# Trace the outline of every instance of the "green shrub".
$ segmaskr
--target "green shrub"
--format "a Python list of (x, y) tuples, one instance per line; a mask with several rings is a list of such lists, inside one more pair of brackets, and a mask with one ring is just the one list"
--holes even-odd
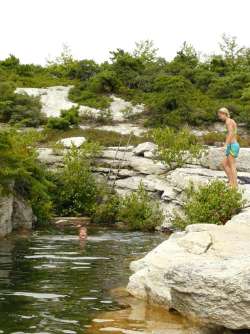
[(69, 95), (69, 99), (79, 104), (93, 108), (100, 109), (104, 109), (108, 108), (112, 100), (110, 97), (104, 94), (99, 93), (91, 91), (89, 87), (87, 86), (85, 82), (79, 84), (77, 84), (70, 90)]
[(155, 227), (161, 225), (163, 222), (164, 217), (162, 212), (159, 207), (159, 204), (152, 200), (142, 184), (140, 184), (138, 190), (126, 196), (121, 201), (120, 208), (118, 214), (118, 220), (119, 220), (126, 224), (129, 229), (134, 230), (139, 230), (150, 231), (155, 229)]
[(78, 125), (80, 121), (79, 112), (79, 107), (73, 107), (67, 110), (61, 110), (61, 118), (62, 118), (68, 121), (70, 125), (78, 126), (76, 125)]
[(184, 205), (184, 218), (177, 215), (176, 216), (173, 223), (175, 227), (182, 229), (191, 224), (199, 224), (203, 223), (210, 224), (215, 224), (219, 225), (224, 224), (234, 215), (238, 213), (244, 206), (245, 202), (242, 198), (242, 194), (236, 189), (230, 187), (223, 182), (218, 180), (215, 180), (206, 185), (202, 186), (195, 190), (193, 185), (190, 185), (186, 190), (187, 201)]
[(225, 134), (218, 132), (210, 132), (202, 136), (202, 142), (207, 145), (214, 145), (214, 144), (219, 142), (220, 143), (224, 143), (225, 141)]
[(151, 133), (153, 140), (158, 146), (156, 157), (159, 159), (172, 169), (183, 166), (186, 163), (192, 158), (199, 158), (203, 151), (202, 147), (195, 135), (194, 135), (186, 128), (184, 128), (178, 132), (171, 128), (165, 127), (167, 128), (161, 128), (153, 129)]
[(95, 223), (108, 224), (112, 224), (116, 222), (120, 206), (120, 199), (116, 192), (112, 190), (110, 186), (103, 182), (102, 182), (98, 184), (98, 200), (96, 203), (92, 217), (92, 221)]
[(15, 86), (10, 82), (2, 82), (0, 85), (0, 121), (5, 123), (18, 124), (25, 126), (29, 126), (36, 127), (45, 122), (45, 116), (41, 112), (41, 108), (40, 99), (37, 97), (28, 96), (27, 94), (15, 94), (14, 92)]
[[(43, 222), (48, 220), (52, 213), (52, 203), (50, 197), (50, 192), (53, 186), (49, 179), (46, 169), (37, 159), (37, 153), (35, 147), (36, 143), (39, 138), (39, 133), (32, 131), (28, 131), (23, 133), (19, 133), (12, 129), (13, 130), (4, 130), (0, 131), (0, 154), (1, 158), (0, 163), (0, 184), (1, 192), (5, 193), (12, 190), (23, 197), (31, 203), (33, 211), (37, 217), (39, 222)], [(14, 183), (14, 189), (9, 186)]]
[(128, 140), (130, 136), (130, 145), (137, 145), (141, 143), (146, 141), (148, 139), (145, 137), (139, 137), (135, 136), (123, 135), (113, 131), (109, 131), (101, 130), (93, 128), (86, 129), (76, 128), (70, 128), (63, 131), (55, 129), (47, 128), (42, 132), (43, 134), (40, 144), (44, 145), (45, 144), (51, 146), (56, 142), (61, 139), (70, 137), (83, 136), (90, 142), (95, 142), (103, 146), (118, 146), (119, 144), (123, 145), (127, 145)]
[(59, 117), (51, 117), (48, 119), (47, 126), (50, 129), (67, 130), (69, 129), (71, 125), (77, 126), (78, 125), (80, 120), (79, 113), (79, 108), (77, 107), (73, 107), (67, 110), (61, 110), (61, 116)]
[(54, 200), (56, 213), (60, 215), (88, 215), (93, 212), (97, 199), (98, 194), (97, 185), (95, 178), (91, 171), (91, 162), (94, 156), (99, 152), (99, 148), (97, 145), (85, 144), (80, 150), (74, 147), (67, 153), (64, 159), (64, 167), (54, 175), (54, 181), (56, 185), (56, 189), (54, 195)]
[(60, 117), (50, 117), (48, 118), (47, 127), (50, 129), (65, 130), (69, 129), (70, 125), (69, 121), (67, 119)]

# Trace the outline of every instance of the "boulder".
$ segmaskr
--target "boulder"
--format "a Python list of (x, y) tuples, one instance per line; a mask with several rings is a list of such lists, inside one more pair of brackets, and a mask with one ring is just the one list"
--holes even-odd
[(163, 177), (159, 176), (152, 175), (149, 175), (145, 176), (135, 176), (129, 177), (122, 179), (117, 180), (116, 182), (116, 186), (120, 188), (133, 190), (137, 190), (141, 182), (144, 185), (145, 189), (151, 192), (158, 192), (162, 199), (166, 201), (172, 201), (170, 200), (176, 201), (177, 199), (177, 195), (176, 191), (172, 188), (170, 184), (165, 181)]
[(36, 219), (34, 215), (30, 204), (21, 197), (14, 197), (13, 205), (12, 224), (13, 229), (23, 228), (27, 229), (31, 229), (33, 224), (34, 223)]
[(86, 141), (85, 137), (71, 137), (69, 138), (65, 138), (58, 141), (57, 144), (61, 144), (66, 148), (70, 148), (74, 146), (78, 148)]
[[(214, 170), (220, 170), (221, 168), (221, 163), (224, 156), (225, 155), (223, 146), (219, 148), (217, 147), (211, 147), (207, 150), (207, 154), (203, 156), (203, 157), (200, 162), (201, 166)], [(237, 170), (241, 172), (250, 172), (250, 148), (242, 148), (241, 147), (239, 156), (236, 160), (237, 166)]]
[(27, 202), (21, 197), (17, 197), (10, 193), (10, 194), (0, 197), (0, 237), (4, 237), (13, 231), (13, 230), (21, 228), (30, 229), (32, 228), (32, 225), (35, 220), (35, 216), (33, 214), (32, 209), (28, 202)]
[(133, 153), (138, 156), (143, 156), (146, 151), (147, 153), (147, 151), (152, 153), (157, 149), (157, 145), (151, 142), (146, 142), (142, 143), (138, 145), (134, 148)]
[(135, 273), (129, 278), (128, 291), (135, 296), (162, 305), (168, 309), (174, 309), (186, 316), (196, 318), (209, 324), (234, 329), (250, 329), (250, 282), (249, 278), (250, 272), (250, 210), (249, 208), (235, 216), (225, 226), (218, 226), (207, 224), (191, 225), (183, 232), (177, 232), (150, 252), (143, 258), (131, 263), (131, 268)]
[[(121, 160), (120, 164), (122, 168), (123, 167), (129, 167), (140, 173), (145, 174), (153, 174), (158, 175), (166, 173), (168, 169), (164, 164), (159, 161), (154, 161), (150, 159), (142, 157), (135, 156), (130, 150), (126, 152), (127, 151), (118, 151), (115, 149), (105, 149), (101, 154), (101, 159), (104, 159), (103, 162), (113, 165), (113, 167), (117, 165), (117, 160)], [(107, 160), (110, 159), (110, 161)]]
[(4, 237), (11, 232), (12, 232), (12, 220), (13, 206), (13, 202), (14, 198), (12, 194), (10, 194), (0, 198), (0, 237)]
[(55, 167), (59, 166), (63, 166), (63, 153), (60, 155), (54, 153), (53, 149), (49, 148), (39, 148), (37, 149), (38, 155), (38, 159), (43, 163), (49, 166), (55, 166)]
[(157, 162), (147, 158), (141, 157), (132, 156), (129, 160), (129, 166), (133, 169), (143, 174), (148, 174), (158, 175), (165, 174), (168, 170), (168, 169), (164, 164), (159, 161), (157, 161)]

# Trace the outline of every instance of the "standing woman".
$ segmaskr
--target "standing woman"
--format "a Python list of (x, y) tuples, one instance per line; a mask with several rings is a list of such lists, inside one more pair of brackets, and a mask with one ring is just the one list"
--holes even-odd
[(223, 107), (219, 109), (218, 114), (219, 119), (225, 122), (227, 128), (227, 132), (225, 146), (225, 156), (222, 162), (222, 165), (225, 172), (228, 178), (230, 186), (236, 188), (238, 187), (237, 176), (236, 163), (235, 159), (238, 157), (240, 148), (239, 144), (237, 141), (237, 126), (236, 122), (232, 119), (230, 118), (230, 114), (228, 109)]

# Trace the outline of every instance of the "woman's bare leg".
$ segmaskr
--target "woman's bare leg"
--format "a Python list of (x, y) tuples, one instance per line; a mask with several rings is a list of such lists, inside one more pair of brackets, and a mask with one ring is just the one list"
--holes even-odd
[(225, 157), (222, 162), (222, 166), (228, 178), (229, 183), (232, 187), (233, 181), (233, 179), (231, 169), (229, 164), (228, 157)]
[(237, 188), (238, 186), (237, 175), (236, 163), (235, 158), (231, 155), (229, 155), (228, 160), (229, 165), (232, 177), (232, 185), (231, 183), (232, 187), (233, 187)]

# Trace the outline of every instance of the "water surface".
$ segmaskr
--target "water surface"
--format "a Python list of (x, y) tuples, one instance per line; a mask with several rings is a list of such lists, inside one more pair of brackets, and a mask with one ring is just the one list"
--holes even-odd
[(61, 230), (57, 229), (34, 231), (31, 235), (23, 236), (13, 236), (7, 240), (1, 240), (0, 245), (0, 332), (9, 333), (21, 332), (30, 333), (82, 333), (98, 312), (121, 309), (116, 300), (110, 294), (110, 289), (115, 287), (126, 286), (129, 274), (128, 266), (131, 260), (141, 256), (164, 239), (164, 235), (135, 232), (120, 232), (105, 228), (90, 228), (88, 240), (80, 243), (75, 230)]

